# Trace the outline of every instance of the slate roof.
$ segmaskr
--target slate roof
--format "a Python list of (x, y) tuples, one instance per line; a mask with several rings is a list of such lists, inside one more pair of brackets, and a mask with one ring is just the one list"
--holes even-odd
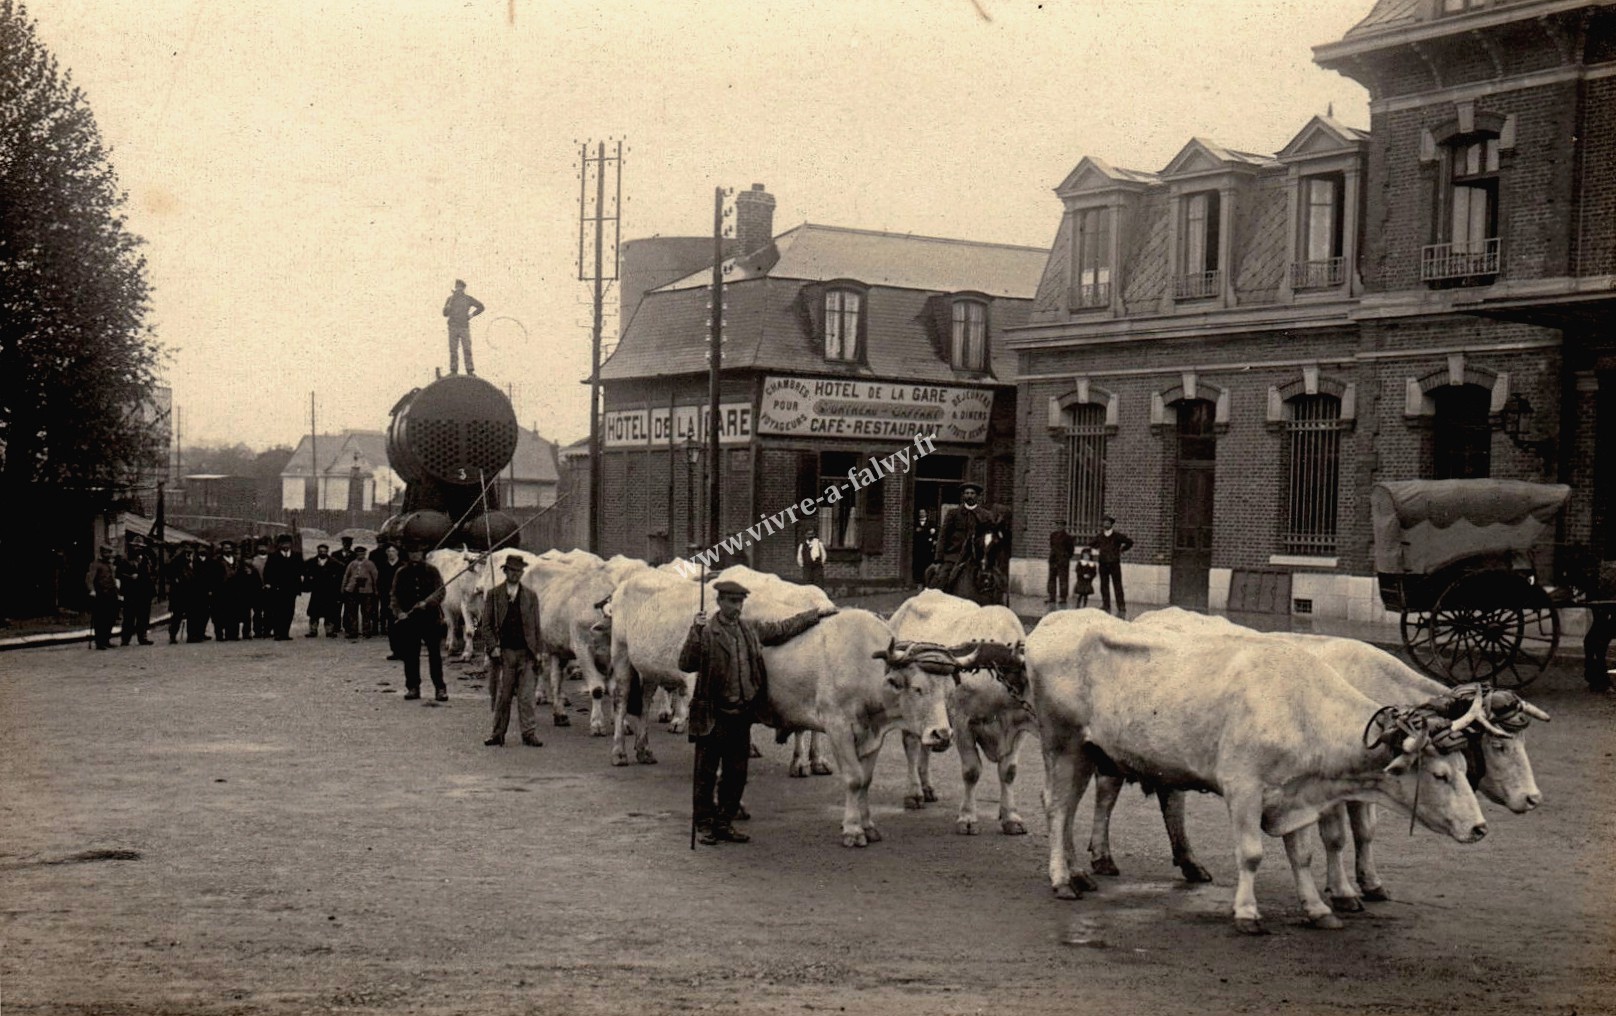
[[(1013, 381), (1016, 357), (995, 338), (1004, 329), (1025, 323), (1049, 250), (804, 224), (777, 237), (771, 245), (727, 264), (724, 369), (748, 369), (952, 383)], [(648, 293), (601, 372), (605, 381), (696, 373), (707, 371), (710, 267)], [(871, 287), (865, 301), (867, 337), (866, 363), (857, 364), (825, 360), (804, 290), (819, 282), (848, 279)], [(949, 364), (940, 319), (948, 294), (975, 292), (992, 297), (989, 314), (990, 374), (956, 370)]]
[(527, 482), (554, 483), (559, 481), (555, 445), (532, 431), (519, 427), (517, 444), (513, 455), (511, 469), (516, 480)]

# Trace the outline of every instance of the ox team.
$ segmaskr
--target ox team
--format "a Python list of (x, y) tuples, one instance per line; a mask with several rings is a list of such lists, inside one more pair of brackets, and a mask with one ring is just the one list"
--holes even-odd
[[(639, 763), (654, 763), (648, 724), (652, 691), (670, 692), (665, 718), (696, 745), (692, 821), (702, 843), (744, 843), (751, 837), (738, 830), (754, 721), (797, 741), (790, 775), (829, 773), (826, 745), (845, 778), (842, 844), (861, 848), (882, 840), (867, 800), (878, 751), (888, 731), (899, 730), (910, 760), (906, 809), (937, 802), (925, 751), (958, 748), (964, 785), (954, 828), (967, 836), (980, 831), (975, 795), (984, 756), (998, 766), (1000, 832), (1026, 833), (1013, 790), (1021, 740), (1038, 733), (1045, 767), (1049, 879), (1056, 897), (1077, 898), (1096, 887), (1093, 874), (1116, 875), (1107, 822), (1123, 779), (1137, 779), (1158, 792), (1175, 863), (1192, 883), (1212, 879), (1192, 850), (1184, 823), (1183, 790), (1213, 791), (1226, 798), (1235, 842), (1235, 925), (1251, 934), (1265, 931), (1254, 892), (1264, 833), (1282, 838), (1308, 925), (1340, 928), (1336, 914), (1391, 895), (1373, 866), (1374, 804), (1389, 806), (1436, 832), (1470, 844), (1487, 833), (1476, 790), (1520, 814), (1541, 802), (1522, 736), (1530, 720), (1549, 717), (1514, 693), (1481, 686), (1444, 688), (1390, 655), (1355, 640), (1259, 632), (1170, 608), (1127, 621), (1095, 608), (1051, 612), (1028, 634), (1011, 610), (929, 588), (901, 605), (888, 621), (863, 609), (838, 610), (821, 589), (736, 566), (694, 582), (678, 567), (571, 552), (432, 550), (320, 545), (306, 562), (284, 537), (269, 543), (183, 545), (163, 569), (174, 608), (170, 642), (290, 637), (295, 599), (308, 592), (307, 635), (363, 639), (385, 631), (406, 669), (407, 700), (420, 698), (419, 653), (426, 649), (436, 702), (446, 700), (440, 644), (451, 633), (467, 659), (487, 654), (493, 726), (485, 745), (503, 745), (513, 700), (524, 744), (538, 745), (534, 703), (552, 702), (555, 725), (568, 726), (561, 667), (576, 663), (591, 701), (591, 734), (612, 737), (611, 762), (627, 765), (629, 734)], [(125, 609), (123, 641), (151, 642), (142, 623), (157, 566), (139, 539), (119, 558), (107, 547), (85, 577), (95, 599), (96, 647), (110, 648), (119, 596)], [(974, 488), (942, 526), (938, 563), (956, 576), (970, 571), (969, 534), (979, 520)], [(1088, 867), (1077, 863), (1072, 832), (1076, 805), (1095, 778), (1099, 786)], [(1320, 894), (1311, 874), (1311, 830), (1316, 826), (1326, 849), (1327, 893)], [(1109, 559), (1127, 547), (1110, 518), (1095, 542)], [(1344, 859), (1350, 829), (1357, 870), (1349, 877)]]

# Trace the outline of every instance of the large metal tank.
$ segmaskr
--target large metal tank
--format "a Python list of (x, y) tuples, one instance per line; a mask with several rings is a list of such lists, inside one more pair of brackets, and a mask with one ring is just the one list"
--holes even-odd
[(497, 387), (474, 376), (450, 375), (409, 393), (395, 405), (387, 432), (387, 447), (390, 465), (407, 484), (436, 483), (477, 488), (482, 481), (493, 478), (509, 463), (517, 445), (518, 425), (511, 403)]

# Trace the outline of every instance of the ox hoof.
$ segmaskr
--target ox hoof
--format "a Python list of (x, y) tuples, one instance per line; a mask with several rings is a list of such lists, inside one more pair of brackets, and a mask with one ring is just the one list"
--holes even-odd
[(603, 737), (608, 736), (609, 732), (604, 726), (596, 725), (591, 724), (590, 733), (592, 737)]
[(749, 758), (761, 758), (762, 756), (761, 750), (754, 744), (749, 744)]
[(1110, 856), (1092, 858), (1090, 869), (1096, 875), (1114, 877), (1120, 875), (1120, 870)]
[(683, 733), (685, 729), (685, 723), (679, 720), (675, 720), (669, 724), (668, 729), (670, 733), (676, 734)]
[(1069, 882), (1052, 885), (1052, 891), (1056, 899), (1065, 900), (1077, 900), (1082, 898), (1083, 892), (1078, 888)]
[(1027, 834), (1027, 829), (1025, 825), (1022, 821), (1015, 819), (1007, 819), (1001, 821), (1001, 830), (1003, 834), (1015, 836)]
[(922, 790), (922, 796), (925, 803), (936, 803), (938, 798), (933, 788), (928, 785), (923, 785)]
[(862, 831), (855, 833), (844, 833), (842, 837), (842, 845), (846, 848), (863, 848), (868, 846), (868, 840), (866, 834)]
[(1369, 902), (1386, 902), (1392, 899), (1388, 891), (1382, 886), (1371, 887), (1362, 887), (1362, 900)]
[(834, 771), (830, 764), (822, 761), (815, 761), (810, 763), (810, 772), (814, 775), (819, 776), (832, 775)]
[(636, 749), (636, 761), (641, 764), (648, 765), (656, 765), (658, 761), (653, 752), (648, 748)]
[(924, 806), (924, 802), (920, 796), (912, 795), (906, 795), (903, 800), (903, 806), (905, 810), (921, 810)]
[(978, 825), (976, 819), (959, 819), (956, 823), (956, 833), (960, 835), (976, 835), (978, 831)]
[(555, 713), (553, 716), (553, 723), (555, 727), (569, 727), (571, 723), (570, 717), (564, 713)]
[(1099, 885), (1090, 876), (1087, 872), (1079, 872), (1071, 874), (1070, 881), (1073, 886), (1084, 892), (1092, 892), (1099, 890)]
[(615, 767), (620, 767), (629, 765), (626, 754), (614, 753), (611, 757), (611, 765)]
[(1326, 898), (1333, 910), (1348, 913), (1358, 913), (1364, 910), (1362, 899), (1357, 896), (1337, 896), (1332, 894)]
[(876, 827), (872, 825), (864, 828), (865, 837), (868, 843), (877, 843), (882, 841), (882, 835)]
[(1234, 922), (1237, 930), (1243, 934), (1252, 935), (1265, 935), (1270, 934), (1258, 918), (1236, 918)]
[(1209, 871), (1197, 862), (1193, 860), (1186, 860), (1177, 863), (1181, 873), (1186, 881), (1192, 883), (1211, 883), (1213, 878)]
[(1332, 913), (1328, 913), (1309, 918), (1307, 922), (1308, 927), (1319, 930), (1341, 930), (1344, 926), (1344, 922), (1338, 917)]
[(809, 774), (808, 769), (800, 763), (792, 763), (788, 769), (788, 776), (792, 778), (807, 778)]
[(660, 723), (668, 723), (673, 719), (671, 711), (663, 710), (657, 716), (656, 720)]

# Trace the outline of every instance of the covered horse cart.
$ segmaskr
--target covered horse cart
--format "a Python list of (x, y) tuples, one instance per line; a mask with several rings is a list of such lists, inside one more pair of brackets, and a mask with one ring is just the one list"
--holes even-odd
[(1403, 643), (1414, 662), (1433, 676), (1452, 684), (1481, 681), (1507, 688), (1525, 687), (1549, 664), (1560, 638), (1559, 606), (1539, 580), (1539, 556), (1553, 548), (1543, 537), (1571, 495), (1569, 486), (1488, 479), (1469, 480), (1416, 480), (1376, 483), (1370, 495), (1379, 591), (1386, 609), (1400, 612)]

